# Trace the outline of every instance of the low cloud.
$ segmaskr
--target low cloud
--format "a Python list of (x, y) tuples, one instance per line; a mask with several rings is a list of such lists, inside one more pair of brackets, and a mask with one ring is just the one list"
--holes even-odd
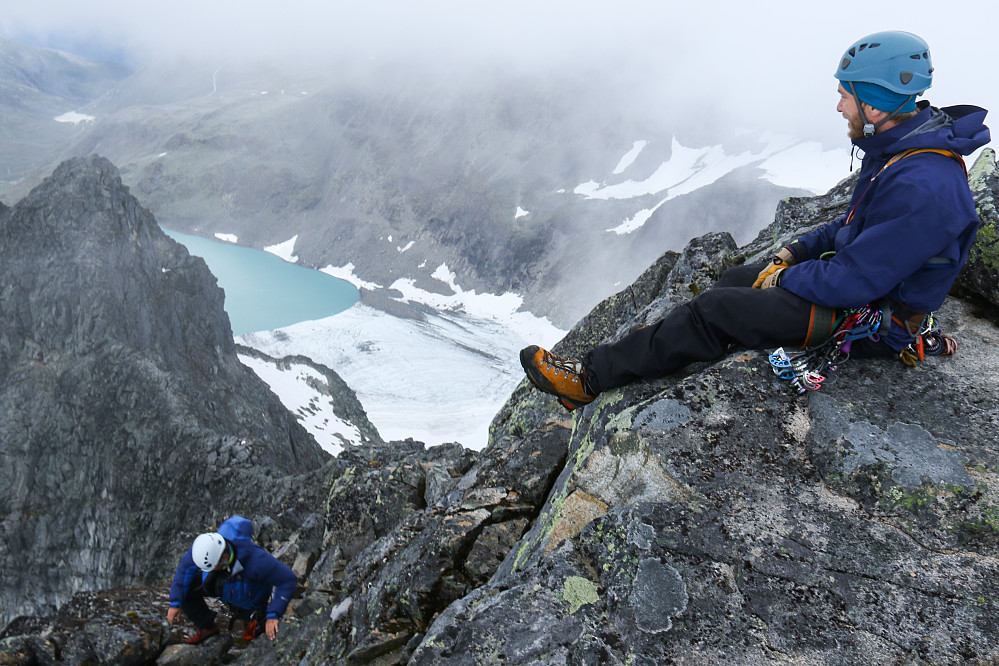
[(488, 3), (450, 0), (345, 2), (241, 0), (135, 3), (122, 0), (94, 0), (85, 4), (67, 0), (38, 0), (5, 9), (0, 21), (0, 33), (14, 40), (51, 46), (69, 45), (94, 52), (118, 54), (132, 62), (181, 57), (291, 64), (298, 62), (400, 62), (445, 74), (498, 66), (513, 72), (545, 77), (590, 76), (596, 86), (619, 92), (608, 104), (641, 105), (647, 112), (681, 116), (685, 108), (704, 120), (706, 126), (769, 128), (831, 143), (846, 143), (844, 122), (836, 114), (835, 65), (846, 46), (865, 34), (887, 29), (904, 29), (920, 34), (930, 43), (938, 78), (928, 98), (939, 106), (960, 102), (999, 107), (988, 60), (999, 12), (995, 5), (959, 1), (948, 4), (948, 16), (969, 16), (956, 31), (950, 19), (941, 21), (937, 2), (920, 1), (854, 10), (833, 3), (817, 8), (789, 0), (749, 4), (735, 0), (670, 7), (674, 3), (573, 1)]

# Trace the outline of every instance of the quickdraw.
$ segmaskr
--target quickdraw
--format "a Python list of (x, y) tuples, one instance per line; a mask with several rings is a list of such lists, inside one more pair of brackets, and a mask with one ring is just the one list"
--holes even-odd
[(788, 381), (800, 395), (812, 390), (818, 390), (826, 379), (825, 373), (836, 371), (840, 363), (848, 360), (852, 343), (856, 340), (869, 337), (878, 340), (878, 332), (883, 322), (884, 314), (881, 309), (867, 306), (862, 308), (847, 311), (838, 323), (832, 335), (822, 343), (808, 350), (797, 352), (788, 352), (782, 347), (770, 354), (769, 360), (774, 373), (780, 378)]
[[(833, 334), (821, 344), (804, 351), (787, 352), (782, 346), (769, 355), (769, 362), (775, 374), (780, 378), (787, 381), (800, 394), (819, 389), (826, 378), (825, 374), (836, 371), (839, 365), (849, 359), (851, 344), (856, 340), (868, 337), (877, 341), (884, 316), (883, 310), (868, 306), (855, 310), (848, 310), (838, 322)], [(933, 315), (929, 313), (924, 320), (914, 342), (900, 353), (900, 358), (906, 365), (913, 367), (927, 355), (953, 355), (957, 349), (957, 342), (951, 337), (941, 333)]]
[(952, 337), (941, 333), (934, 317), (931, 313), (926, 317), (914, 342), (907, 346), (900, 354), (900, 358), (906, 365), (913, 367), (927, 355), (936, 355), (953, 356), (957, 350), (957, 341)]

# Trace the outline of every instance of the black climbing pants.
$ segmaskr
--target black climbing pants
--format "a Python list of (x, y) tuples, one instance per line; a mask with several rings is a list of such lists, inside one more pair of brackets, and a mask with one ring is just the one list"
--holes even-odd
[[(812, 346), (821, 342), (831, 334), (836, 313), (833, 309), (817, 306), (782, 288), (755, 289), (750, 286), (766, 264), (751, 264), (728, 269), (714, 286), (672, 310), (662, 319), (653, 324), (635, 331), (616, 342), (597, 346), (582, 358), (588, 377), (589, 388), (596, 393), (640, 380), (662, 377), (691, 363), (718, 359), (735, 346), (747, 348)], [(860, 345), (855, 343), (851, 357), (886, 356), (896, 354), (888, 345), (862, 340)]]
[(205, 600), (205, 592), (202, 586), (201, 575), (195, 577), (189, 590), (186, 597), (181, 602), (181, 608), (183, 612), (188, 618), (199, 630), (209, 628), (215, 621), (216, 613), (209, 608)]
[[(217, 597), (221, 595), (221, 590), (211, 585), (212, 577), (211, 573), (206, 582), (208, 588), (207, 592), (198, 575), (192, 583), (185, 598), (181, 602), (181, 610), (198, 629), (206, 629), (214, 624), (217, 613), (209, 608), (205, 601), (206, 597)], [(248, 622), (256, 616), (259, 624), (264, 625), (266, 607), (252, 610), (236, 607), (230, 604), (229, 607), (235, 617)]]

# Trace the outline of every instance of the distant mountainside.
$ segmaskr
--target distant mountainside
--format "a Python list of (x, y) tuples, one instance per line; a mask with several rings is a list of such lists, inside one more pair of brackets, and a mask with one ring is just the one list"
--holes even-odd
[[(631, 281), (665, 249), (680, 249), (690, 236), (721, 229), (746, 239), (769, 222), (780, 198), (805, 192), (769, 184), (760, 165), (790, 145), (748, 136), (729, 136), (725, 145), (698, 147), (676, 109), (623, 108), (597, 76), (533, 77), (497, 69), (447, 75), (399, 65), (340, 63), (319, 72), (298, 66), (242, 67), (229, 63), (175, 62), (150, 64), (81, 111), (94, 117), (66, 146), (65, 156), (100, 153), (118, 165), (124, 179), (168, 228), (205, 235), (232, 234), (242, 244), (260, 248), (295, 239), (294, 253), (305, 266), (341, 268), (367, 284), (388, 288), (398, 279), (411, 279), (424, 289), (448, 293), (451, 289), (432, 274), (445, 264), (463, 290), (524, 295), (527, 308), (567, 328), (602, 298)], [(38, 178), (8, 187), (0, 196), (16, 199)], [(623, 163), (639, 140), (643, 149)], [(39, 175), (55, 166), (42, 160)]]
[(69, 122), (56, 122), (57, 118), (95, 100), (132, 73), (125, 67), (117, 64), (96, 62), (67, 53), (21, 45), (0, 36), (0, 185), (23, 178), (43, 164), (49, 164), (74, 138), (80, 128)]

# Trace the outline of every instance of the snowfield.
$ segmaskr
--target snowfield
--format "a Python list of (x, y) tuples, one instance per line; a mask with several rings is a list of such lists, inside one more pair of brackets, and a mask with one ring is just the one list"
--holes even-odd
[[(237, 337), (237, 341), (275, 358), (300, 354), (334, 370), (355, 391), (369, 418), (385, 440), (416, 439), (430, 445), (453, 442), (478, 451), (487, 444), (489, 423), (523, 377), (518, 351), (531, 343), (549, 347), (566, 334), (547, 320), (519, 310), (522, 300), (517, 294), (479, 294), (456, 285), (454, 274), (442, 263), (432, 275), (449, 286), (452, 294), (444, 295), (420, 290), (408, 279), (397, 280), (391, 287), (402, 294), (398, 301), (426, 306), (422, 315), (404, 319), (360, 303), (339, 314), (319, 320), (303, 322), (273, 331), (252, 333)], [(294, 368), (283, 373), (270, 363), (265, 369), (248, 363), (328, 450), (333, 451), (347, 436), (328, 424), (338, 421), (328, 405)], [(323, 270), (370, 288), (379, 287), (356, 280), (351, 265)], [(302, 418), (302, 405), (325, 411)]]
[[(530, 344), (551, 345), (565, 334), (535, 317), (537, 336), (527, 339), (523, 322), (517, 331), (499, 321), (458, 311), (436, 311), (423, 320), (399, 318), (360, 303), (347, 310), (325, 319), (304, 322), (274, 331), (253, 333), (237, 337), (237, 341), (277, 358), (289, 355), (303, 355), (336, 371), (356, 393), (372, 422), (386, 441), (413, 438), (430, 446), (453, 441), (479, 451), (487, 444), (489, 422), (524, 376), (519, 363), (519, 349)], [(307, 376), (295, 368), (282, 372), (271, 364), (247, 364), (263, 378), (325, 448), (333, 453), (346, 434), (331, 423), (338, 422), (323, 397), (304, 383)], [(325, 403), (325, 411), (302, 419), (303, 405), (320, 410)]]

